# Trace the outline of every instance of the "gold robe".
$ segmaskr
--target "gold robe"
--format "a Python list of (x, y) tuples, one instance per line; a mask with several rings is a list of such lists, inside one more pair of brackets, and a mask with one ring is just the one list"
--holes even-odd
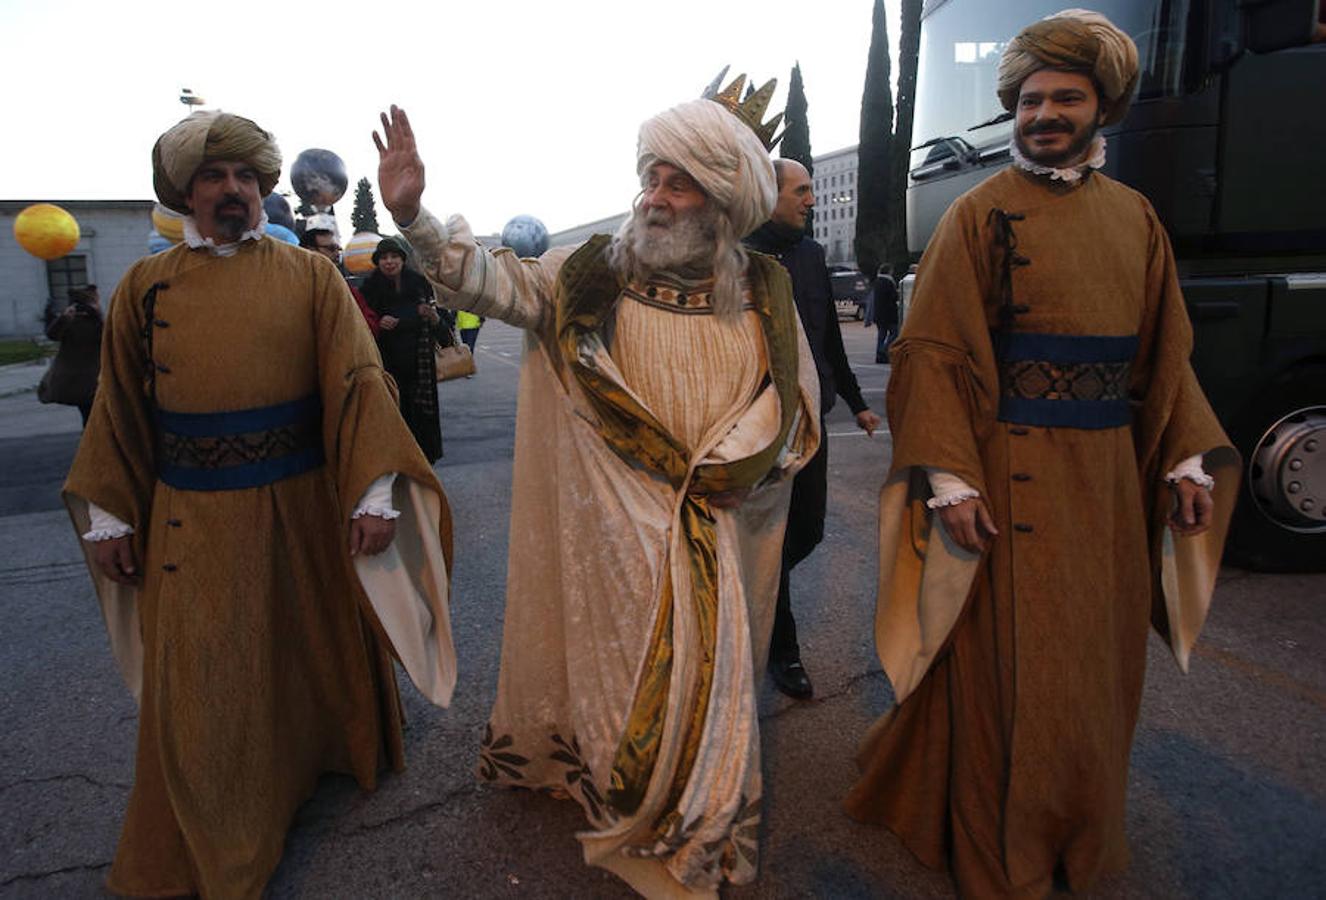
[[(535, 261), (477, 247), (459, 216), (442, 224), (425, 212), (405, 231), (444, 304), (527, 329), (517, 414), (506, 610), (498, 694), (480, 754), (479, 776), (494, 783), (567, 793), (584, 808), (590, 827), (579, 835), (587, 862), (609, 869), (648, 897), (711, 893), (725, 881), (744, 883), (755, 877), (761, 793), (756, 695), (772, 624), (791, 477), (818, 447), (818, 382), (782, 268), (771, 258), (751, 262), (751, 306), (737, 322), (718, 322), (682, 284), (620, 285), (602, 261), (604, 237), (577, 248), (554, 248)], [(737, 509), (709, 506), (708, 491), (754, 487)]]
[[(127, 895), (258, 896), (279, 860), (290, 820), (324, 771), (344, 772), (371, 789), (381, 767), (403, 767), (400, 708), (389, 651), (395, 651), (429, 699), (446, 704), (456, 679), (447, 604), (451, 520), (442, 489), (402, 421), (371, 336), (339, 273), (321, 256), (264, 237), (225, 259), (182, 247), (138, 261), (123, 278), (111, 303), (97, 398), (64, 491), (78, 532), (87, 531), (89, 501), (131, 525), (142, 580), (132, 589), (109, 581), (89, 561), (120, 669), (141, 704), (135, 780), (108, 888)], [(273, 482), (239, 489), (185, 489), (165, 483), (166, 439), (153, 423), (171, 418), (207, 423), (206, 414), (289, 408), (292, 401), (322, 410), (301, 436), (307, 450), (326, 462)], [(279, 442), (302, 440), (288, 430), (263, 432), (277, 449), (248, 432), (231, 441), (197, 441), (180, 477), (209, 479), (224, 473), (289, 462)], [(377, 477), (396, 471), (397, 540), (379, 557), (349, 559), (347, 537), (353, 506)]]
[[(1044, 896), (1059, 864), (1076, 891), (1126, 864), (1124, 813), (1129, 755), (1143, 684), (1148, 623), (1155, 622), (1183, 668), (1206, 613), (1237, 485), (1237, 459), (1188, 366), (1191, 332), (1166, 234), (1144, 197), (1097, 172), (1073, 187), (1009, 167), (959, 199), (946, 214), (921, 262), (915, 298), (896, 346), (887, 403), (895, 444), (891, 475), (881, 493), (877, 647), (899, 704), (871, 730), (859, 755), (863, 773), (846, 804), (856, 818), (888, 826), (925, 865), (951, 868), (963, 895)], [(930, 495), (923, 467), (948, 470), (982, 492), (999, 532), (983, 558), (967, 554), (952, 542), (923, 503)], [(1172, 502), (1163, 477), (1181, 461), (1199, 453), (1215, 478), (1216, 524), (1197, 538), (1174, 537), (1164, 523)]]

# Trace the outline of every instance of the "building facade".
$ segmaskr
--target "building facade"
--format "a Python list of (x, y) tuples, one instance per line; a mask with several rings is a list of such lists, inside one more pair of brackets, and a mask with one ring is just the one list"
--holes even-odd
[[(49, 301), (59, 308), (67, 303), (69, 290), (96, 284), (104, 304), (110, 298), (117, 283), (134, 261), (147, 254), (148, 233), (152, 230), (151, 214), (154, 204), (151, 200), (78, 201), (0, 200), (0, 337), (23, 337), (41, 334), (44, 330), (44, 314)], [(80, 224), (80, 240), (74, 250), (61, 259), (46, 262), (29, 254), (20, 247), (14, 235), (14, 220), (22, 210), (36, 202), (52, 202), (68, 211)]]
[(812, 185), (816, 200), (813, 223), (813, 238), (825, 248), (828, 264), (855, 268), (855, 243), (857, 199), (858, 146), (855, 145), (813, 157)]

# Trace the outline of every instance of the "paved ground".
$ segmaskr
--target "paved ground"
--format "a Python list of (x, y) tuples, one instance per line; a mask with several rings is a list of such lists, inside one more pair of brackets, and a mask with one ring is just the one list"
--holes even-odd
[[(346, 779), (328, 778), (298, 817), (270, 892), (275, 897), (618, 897), (626, 894), (619, 882), (582, 864), (573, 833), (584, 824), (577, 807), (550, 798), (480, 786), (472, 776), (478, 742), (496, 682), (503, 602), (518, 333), (492, 322), (481, 332), (478, 377), (442, 386), (447, 456), (438, 468), (456, 513), (455, 633), (463, 670), (455, 704), (446, 711), (431, 708), (401, 679), (410, 722), (405, 736), (409, 769), (365, 795)], [(1129, 814), (1133, 867), (1099, 891), (1101, 897), (1311, 897), (1326, 892), (1326, 576), (1267, 576), (1227, 570), (1189, 676), (1180, 676), (1160, 641), (1152, 639), (1149, 677), (1133, 759)], [(30, 390), (41, 373), (0, 370), (0, 725), (0, 896), (96, 897), (111, 858), (132, 772), (136, 709), (115, 674), (78, 548), (56, 495), (77, 443), (79, 422), (76, 409), (38, 406)], [(869, 642), (874, 572), (875, 492), (888, 464), (889, 437), (860, 437), (841, 407), (831, 415), (830, 513), (825, 544), (794, 575), (805, 657), (818, 689), (815, 702), (794, 704), (766, 687), (761, 699), (766, 798), (760, 879), (731, 897), (951, 897), (947, 878), (922, 870), (890, 836), (845, 819), (838, 805), (852, 779), (854, 743), (892, 699)], [(844, 322), (849, 354), (872, 404), (880, 406), (887, 369), (873, 364), (873, 333)]]

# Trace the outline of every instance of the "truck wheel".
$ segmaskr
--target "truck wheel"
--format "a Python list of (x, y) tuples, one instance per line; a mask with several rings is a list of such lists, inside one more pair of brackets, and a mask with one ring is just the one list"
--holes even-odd
[(1234, 565), (1270, 572), (1326, 572), (1326, 389), (1326, 366), (1303, 367), (1274, 382), (1256, 401), (1233, 435), (1244, 461), (1243, 480), (1227, 546), (1226, 559)]

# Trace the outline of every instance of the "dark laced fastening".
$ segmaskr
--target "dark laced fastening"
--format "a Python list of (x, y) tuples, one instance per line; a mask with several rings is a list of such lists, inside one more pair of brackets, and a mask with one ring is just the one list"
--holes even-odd
[(1005, 335), (1013, 331), (1016, 317), (1030, 311), (1030, 306), (1014, 303), (1012, 279), (1013, 269), (1029, 265), (1031, 260), (1017, 253), (1017, 236), (1012, 223), (1025, 219), (1023, 214), (1010, 212), (997, 208), (992, 208), (988, 217), (995, 229), (995, 240), (1002, 253), (1000, 268), (1000, 304), (998, 318), (999, 325), (994, 338), (996, 360), (1004, 361), (1006, 346)]

